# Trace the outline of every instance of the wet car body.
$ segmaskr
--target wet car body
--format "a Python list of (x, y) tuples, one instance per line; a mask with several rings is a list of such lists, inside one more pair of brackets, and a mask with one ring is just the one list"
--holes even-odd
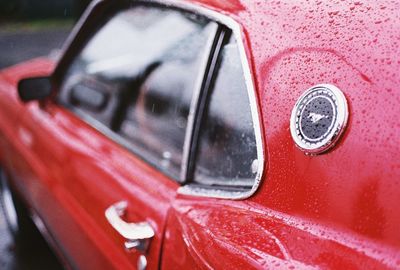
[[(185, 185), (139, 158), (120, 143), (52, 99), (39, 102), (21, 103), (17, 93), (18, 82), (23, 78), (52, 75), (56, 88), (60, 86), (63, 71), (70, 65), (77, 39), (91, 33), (91, 14), (76, 29), (59, 64), (44, 57), (0, 71), (0, 151), (1, 165), (8, 175), (12, 186), (28, 206), (33, 216), (42, 221), (49, 239), (71, 268), (88, 269), (128, 269), (136, 267), (144, 255), (149, 269), (200, 268), (232, 269), (255, 268), (280, 269), (398, 269), (400, 265), (400, 232), (397, 227), (400, 221), (400, 213), (397, 208), (400, 198), (400, 119), (399, 69), (400, 65), (400, 4), (392, 2), (296, 1), (208, 1), (171, 2), (166, 6), (201, 14), (220, 24), (226, 22), (217, 20), (218, 14), (229, 19), (226, 24), (231, 27), (231, 20), (237, 23), (243, 48), (244, 69), (248, 68), (254, 96), (255, 124), (260, 130), (259, 183), (239, 196), (177, 192)], [(349, 117), (346, 129), (334, 147), (319, 155), (305, 155), (295, 144), (289, 130), (291, 113), (298, 98), (310, 87), (322, 83), (332, 84), (341, 89), (349, 104)], [(123, 219), (132, 222), (148, 221), (155, 233), (147, 250), (125, 250), (125, 239), (118, 234), (106, 219), (104, 211), (122, 199), (130, 205)], [(91, 6), (99, 6), (112, 1), (103, 1)]]

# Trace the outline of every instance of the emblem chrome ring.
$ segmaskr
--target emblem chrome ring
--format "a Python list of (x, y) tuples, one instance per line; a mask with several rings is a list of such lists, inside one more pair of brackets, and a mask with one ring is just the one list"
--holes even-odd
[(328, 150), (336, 143), (346, 126), (348, 118), (348, 107), (346, 99), (344, 95), (340, 89), (330, 84), (319, 84), (305, 91), (297, 101), (291, 113), (290, 126), (291, 135), (295, 142), (297, 147), (306, 153), (314, 155), (322, 153)]

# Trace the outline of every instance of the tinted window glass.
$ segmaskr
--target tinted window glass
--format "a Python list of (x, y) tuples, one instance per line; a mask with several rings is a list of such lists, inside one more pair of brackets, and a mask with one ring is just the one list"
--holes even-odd
[(180, 171), (184, 138), (190, 103), (197, 81), (202, 78), (201, 60), (209, 53), (209, 41), (214, 35), (218, 25), (195, 15), (166, 9), (150, 7), (136, 7), (117, 14), (97, 32), (74, 61), (68, 72), (61, 91), (60, 100), (91, 116), (108, 127), (128, 141), (135, 152), (154, 165), (171, 175), (177, 178)]
[(201, 124), (199, 138), (199, 143), (194, 178), (195, 182), (210, 185), (249, 186), (253, 185), (257, 170), (257, 151), (256, 142), (249, 100), (238, 49), (236, 44), (232, 38), (231, 42), (224, 47), (219, 62), (218, 72), (214, 81), (206, 112)]
[(201, 63), (203, 53), (212, 29), (216, 29), (192, 23), (192, 28), (183, 34), (169, 47), (165, 49), (155, 65), (145, 78), (140, 88), (138, 99), (128, 104), (126, 117), (122, 122), (120, 134), (129, 139), (141, 153), (150, 161), (156, 165), (167, 169), (178, 177), (182, 160), (182, 153), (188, 115), (193, 92), (199, 79)]

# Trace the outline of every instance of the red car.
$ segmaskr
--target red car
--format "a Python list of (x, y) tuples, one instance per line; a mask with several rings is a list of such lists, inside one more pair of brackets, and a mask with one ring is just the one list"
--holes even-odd
[(46, 58), (37, 59), (0, 71), (0, 157), (3, 185), (3, 200), (11, 229), (19, 236), (29, 230), (29, 215), (70, 269), (251, 269), (400, 269), (400, 143), (400, 3), (396, 1), (220, 1), (216, 0), (170, 1), (127, 1), (105, 0), (93, 2), (74, 30), (58, 63)]

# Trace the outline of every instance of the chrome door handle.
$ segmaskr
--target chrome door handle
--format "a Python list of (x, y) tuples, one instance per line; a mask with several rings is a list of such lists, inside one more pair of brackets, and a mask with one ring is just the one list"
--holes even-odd
[(148, 222), (130, 223), (126, 222), (121, 218), (124, 214), (128, 205), (127, 201), (121, 201), (114, 204), (107, 208), (105, 212), (105, 216), (108, 221), (111, 225), (121, 236), (125, 238), (125, 248), (129, 250), (134, 248), (142, 252), (146, 252), (150, 239), (155, 235), (154, 231), (151, 226)]

